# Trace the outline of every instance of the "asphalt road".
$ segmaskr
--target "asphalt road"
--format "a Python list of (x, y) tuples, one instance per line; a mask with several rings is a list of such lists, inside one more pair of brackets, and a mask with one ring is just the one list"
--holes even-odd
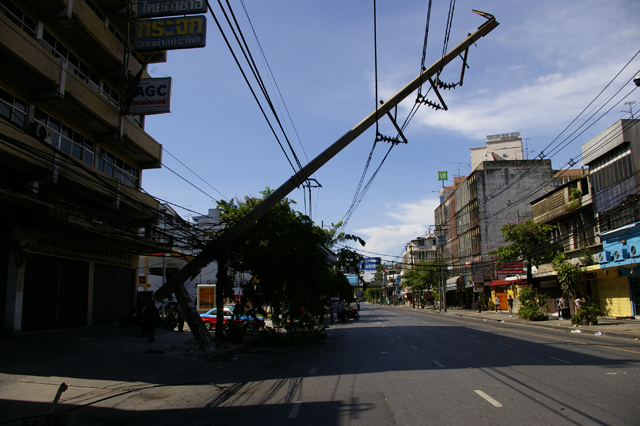
[[(540, 425), (640, 425), (640, 343), (634, 341), (524, 327), (512, 324), (436, 315), (414, 311), (362, 304), (361, 320), (332, 325), (327, 331), (328, 338), (319, 344), (282, 349), (260, 349), (224, 362), (212, 360), (197, 354), (189, 356), (133, 358), (127, 353), (110, 368), (105, 360), (100, 373), (88, 369), (86, 385), (93, 391), (65, 396), (65, 407), (79, 407), (68, 414), (72, 424), (93, 425), (291, 425)], [(142, 365), (146, 365), (147, 373), (134, 375), (138, 380), (124, 379)], [(107, 377), (119, 377), (119, 383), (108, 382)], [(118, 375), (118, 364), (129, 373)]]

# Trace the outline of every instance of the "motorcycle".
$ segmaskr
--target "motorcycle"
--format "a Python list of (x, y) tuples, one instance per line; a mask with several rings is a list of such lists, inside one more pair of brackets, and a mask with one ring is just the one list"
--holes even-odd
[(360, 319), (360, 315), (356, 307), (352, 307), (346, 311), (346, 317), (349, 319), (359, 320)]

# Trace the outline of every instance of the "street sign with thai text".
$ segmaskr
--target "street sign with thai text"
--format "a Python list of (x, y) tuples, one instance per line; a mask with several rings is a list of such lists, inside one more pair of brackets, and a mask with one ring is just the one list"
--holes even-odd
[(202, 13), (206, 13), (207, 9), (207, 5), (205, 0), (139, 0), (138, 3), (137, 13), (138, 17), (156, 17), (178, 15), (185, 15)]
[(206, 17), (202, 15), (185, 17), (177, 17), (139, 20), (136, 25), (136, 30), (135, 49), (140, 51), (149, 50), (169, 50), (202, 47), (206, 46)]

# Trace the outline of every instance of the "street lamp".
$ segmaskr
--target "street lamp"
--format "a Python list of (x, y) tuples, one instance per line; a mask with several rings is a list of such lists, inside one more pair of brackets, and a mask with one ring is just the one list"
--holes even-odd
[(633, 79), (635, 80), (633, 80), (636, 86), (640, 87), (640, 74), (639, 74)]

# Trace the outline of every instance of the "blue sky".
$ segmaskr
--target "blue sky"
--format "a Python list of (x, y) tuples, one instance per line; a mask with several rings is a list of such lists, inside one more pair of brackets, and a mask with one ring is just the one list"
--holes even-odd
[[(437, 181), (437, 171), (448, 170), (450, 177), (469, 173), (470, 148), (485, 145), (485, 135), (520, 131), (532, 159), (556, 139), (555, 146), (566, 139), (561, 134), (640, 49), (640, 2), (632, 0), (577, 1), (457, 0), (448, 46), (450, 50), (485, 21), (470, 10), (476, 9), (493, 14), (501, 25), (471, 48), (463, 86), (443, 93), (450, 111), (436, 111), (422, 106), (404, 132), (410, 143), (394, 146), (344, 230), (366, 239), (365, 254), (378, 253), (388, 261), (401, 254), (404, 243), (426, 231), (434, 222), (433, 215), (442, 183)], [(172, 113), (147, 117), (146, 129), (166, 150), (163, 161), (168, 168), (144, 171), (142, 185), (148, 193), (187, 209), (175, 208), (185, 218), (215, 207), (215, 199), (257, 195), (266, 187), (277, 188), (294, 173), (261, 113), (209, 12), (206, 48), (168, 51), (168, 62), (148, 66), (152, 77), (173, 77)], [(297, 156), (304, 166), (375, 109), (373, 1), (294, 0), (231, 0), (232, 7)], [(422, 55), (428, 0), (377, 0), (378, 99), (387, 99), (419, 74)], [(312, 190), (312, 219), (319, 225), (339, 222), (349, 210), (375, 138), (375, 125), (312, 176), (323, 186)], [(586, 112), (604, 106), (608, 114), (597, 113), (592, 120), (580, 119), (570, 128), (586, 123), (592, 126), (550, 157), (554, 168), (563, 168), (571, 158), (579, 160), (581, 145), (620, 118), (629, 118), (627, 102), (635, 101), (640, 112), (640, 91), (634, 91), (634, 83), (622, 84), (640, 71), (639, 54)], [(449, 1), (435, 0), (432, 7), (426, 63), (428, 67), (442, 55)], [(364, 182), (368, 182), (388, 149), (388, 144), (378, 143)], [(308, 192), (298, 188), (290, 194), (300, 212), (309, 213)], [(454, 61), (442, 72), (442, 81), (458, 81), (462, 61)], [(398, 121), (403, 122), (415, 99), (414, 93), (398, 108)], [(391, 122), (386, 117), (379, 121), (380, 133), (394, 137)], [(218, 19), (224, 20), (216, 1), (209, 0)], [(605, 96), (623, 88), (606, 106)]]

